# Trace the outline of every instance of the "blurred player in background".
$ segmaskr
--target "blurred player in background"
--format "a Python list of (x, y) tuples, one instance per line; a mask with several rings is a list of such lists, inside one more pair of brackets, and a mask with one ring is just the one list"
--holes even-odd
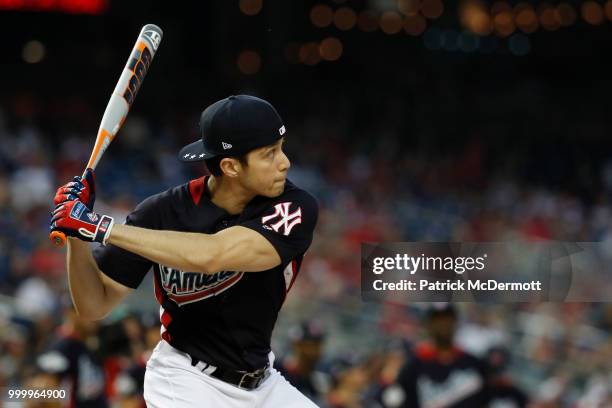
[(72, 306), (67, 304), (64, 308), (64, 322), (57, 330), (56, 338), (52, 340), (46, 352), (38, 356), (36, 363), (39, 373), (35, 382), (39, 384), (45, 384), (45, 388), (66, 390), (68, 397), (65, 406), (80, 408), (102, 408), (108, 406), (105, 394), (106, 383), (102, 363), (99, 357), (94, 351), (97, 345), (95, 336), (99, 326), (97, 322), (88, 320), (78, 316)]
[[(145, 348), (145, 339), (144, 328), (141, 322), (141, 316), (133, 313), (126, 313), (121, 309), (115, 311), (112, 316), (101, 329), (99, 333), (100, 345), (100, 354), (104, 356), (104, 365), (107, 381), (106, 395), (118, 407), (145, 406), (142, 397), (143, 390), (142, 386), (145, 372), (145, 365), (152, 348), (147, 352)], [(159, 330), (156, 336), (159, 340)]]
[(382, 399), (385, 407), (420, 408), (434, 407), (441, 408), (476, 408), (485, 407), (486, 401), (487, 372), (484, 362), (456, 347), (453, 340), (457, 322), (457, 312), (453, 305), (446, 303), (439, 304), (435, 303), (429, 306), (425, 323), (431, 342), (417, 345), (399, 374), (395, 384), (386, 389), (382, 394)]
[(317, 365), (321, 357), (324, 338), (323, 330), (315, 323), (309, 322), (304, 322), (298, 326), (293, 327), (290, 333), (291, 341), (291, 354), (279, 364), (279, 370), (284, 377), (294, 386), (304, 394), (314, 401), (319, 401), (322, 395), (321, 385), (315, 377)]
[(145, 367), (140, 365), (135, 364), (130, 367), (119, 374), (115, 379), (113, 386), (115, 394), (116, 408), (145, 408), (146, 406), (143, 396), (143, 387), (145, 372)]

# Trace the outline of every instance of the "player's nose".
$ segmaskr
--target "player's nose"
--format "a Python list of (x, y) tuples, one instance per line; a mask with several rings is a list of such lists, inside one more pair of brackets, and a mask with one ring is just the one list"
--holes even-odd
[(281, 157), (280, 170), (284, 172), (288, 170), (289, 169), (291, 165), (290, 161), (284, 152), (281, 152)]

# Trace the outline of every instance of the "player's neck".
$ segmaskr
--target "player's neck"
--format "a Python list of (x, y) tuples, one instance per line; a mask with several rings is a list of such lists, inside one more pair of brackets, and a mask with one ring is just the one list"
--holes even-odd
[(232, 215), (240, 214), (249, 202), (253, 199), (255, 195), (238, 184), (233, 182), (212, 176), (207, 178), (208, 189), (210, 192), (211, 201), (217, 206), (225, 210)]

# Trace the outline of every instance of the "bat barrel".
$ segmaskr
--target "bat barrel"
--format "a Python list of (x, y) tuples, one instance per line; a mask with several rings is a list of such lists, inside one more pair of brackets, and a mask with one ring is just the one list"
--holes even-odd
[(152, 49), (152, 52), (155, 53), (163, 37), (163, 32), (161, 28), (154, 24), (148, 24), (143, 27), (139, 36), (139, 39), (144, 39)]

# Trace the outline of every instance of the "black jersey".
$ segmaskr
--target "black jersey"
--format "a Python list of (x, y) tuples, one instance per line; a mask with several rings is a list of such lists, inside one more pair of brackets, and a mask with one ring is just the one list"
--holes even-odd
[(451, 355), (442, 359), (437, 349), (433, 345), (423, 344), (418, 346), (400, 372), (395, 385), (384, 391), (383, 400), (386, 407), (435, 408), (484, 408), (486, 403), (486, 368), (485, 363), (477, 358), (458, 349), (453, 350)]
[(206, 176), (145, 199), (127, 218), (126, 224), (152, 229), (207, 233), (211, 234), (232, 226), (243, 226), (259, 232), (275, 247), (281, 259), (281, 265), (266, 271), (257, 272), (225, 271), (210, 275), (194, 272), (176, 270), (163, 265), (156, 264), (144, 258), (111, 245), (94, 249), (94, 256), (101, 270), (112, 279), (129, 287), (136, 289), (149, 270), (153, 266), (156, 297), (161, 306), (162, 337), (176, 348), (190, 354), (193, 358), (220, 367), (249, 371), (263, 367), (267, 363), (272, 331), (282, 304), (298, 273), (304, 254), (310, 245), (318, 214), (318, 207), (314, 198), (287, 180), (284, 191), (280, 196), (273, 198), (258, 196), (249, 202), (241, 214), (231, 215), (211, 201), (207, 189)]

